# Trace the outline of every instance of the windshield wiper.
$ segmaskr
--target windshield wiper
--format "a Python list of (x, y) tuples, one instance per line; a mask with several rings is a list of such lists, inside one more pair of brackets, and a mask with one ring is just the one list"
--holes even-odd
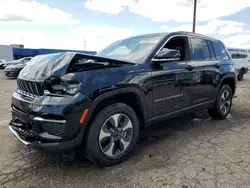
[(120, 60), (106, 58), (104, 57), (95, 56), (86, 54), (76, 54), (75, 59), (76, 57), (76, 62), (80, 60), (82, 62), (80, 63), (72, 63), (69, 69), (70, 72), (81, 71), (93, 70), (109, 68), (114, 67), (127, 66), (131, 65), (135, 65), (135, 63), (132, 63)]
[(82, 71), (95, 70), (108, 68), (115, 67), (119, 67), (119, 65), (115, 64), (105, 64), (98, 62), (96, 63), (92, 62), (90, 63), (85, 63), (72, 65), (69, 69), (69, 72)]
[(93, 62), (106, 62), (110, 64), (117, 64), (130, 65), (134, 65), (137, 63), (133, 63), (121, 60), (113, 59), (104, 57), (91, 55), (85, 54), (76, 54), (82, 57), (82, 58), (89, 59), (86, 61), (93, 60), (95, 61)]

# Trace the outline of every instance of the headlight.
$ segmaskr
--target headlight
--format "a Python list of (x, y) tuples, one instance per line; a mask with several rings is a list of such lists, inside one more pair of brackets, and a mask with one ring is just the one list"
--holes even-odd
[(52, 92), (55, 93), (65, 94), (74, 95), (79, 92), (79, 84), (54, 84), (56, 85), (52, 85), (51, 88)]

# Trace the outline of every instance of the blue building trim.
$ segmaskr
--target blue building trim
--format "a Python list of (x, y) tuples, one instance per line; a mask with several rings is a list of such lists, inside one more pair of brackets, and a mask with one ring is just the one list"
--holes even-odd
[(84, 53), (92, 55), (94, 55), (97, 53), (94, 51), (87, 51), (73, 50), (69, 50), (53, 49), (39, 49), (23, 48), (13, 48), (13, 56), (32, 56), (48, 54), (62, 52), (75, 52)]

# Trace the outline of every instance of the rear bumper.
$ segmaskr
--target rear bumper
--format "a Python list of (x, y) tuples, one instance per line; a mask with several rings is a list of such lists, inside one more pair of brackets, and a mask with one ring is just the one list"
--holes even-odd
[(248, 71), (248, 68), (245, 68), (245, 75)]
[(47, 151), (61, 151), (71, 149), (76, 147), (80, 145), (82, 140), (83, 135), (86, 127), (86, 123), (81, 124), (80, 121), (81, 116), (84, 110), (89, 108), (91, 104), (91, 100), (86, 96), (82, 94), (78, 94), (77, 96), (63, 96), (59, 97), (51, 96), (42, 96), (36, 99), (27, 98), (18, 93), (14, 92), (12, 98), (12, 104), (11, 109), (12, 115), (12, 119), (9, 124), (9, 128), (12, 133), (23, 143), (28, 146), (39, 149)]
[(243, 74), (249, 73), (248, 72), (248, 66), (247, 68), (246, 67), (238, 69), (237, 70), (238, 74), (239, 72), (243, 72)]

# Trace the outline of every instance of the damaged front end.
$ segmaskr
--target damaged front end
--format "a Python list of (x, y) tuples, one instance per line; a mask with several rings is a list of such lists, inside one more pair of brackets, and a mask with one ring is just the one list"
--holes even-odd
[(81, 144), (83, 133), (86, 127), (84, 120), (91, 105), (92, 101), (87, 94), (84, 93), (84, 89), (87, 80), (92, 74), (81, 74), (84, 72), (94, 70), (101, 70), (113, 67), (117, 67), (121, 65), (129, 65), (129, 63), (90, 55), (71, 53), (60, 53), (35, 57), (20, 73), (17, 80), (17, 90), (13, 93), (11, 105), (12, 117), (9, 128), (16, 136), (20, 140), (25, 144), (37, 148), (52, 151), (64, 150), (75, 147)]

